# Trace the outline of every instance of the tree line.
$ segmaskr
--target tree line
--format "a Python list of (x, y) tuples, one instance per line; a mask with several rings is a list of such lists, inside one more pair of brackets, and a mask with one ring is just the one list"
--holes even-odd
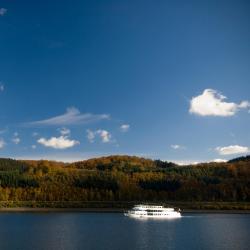
[(43, 160), (39, 161), (19, 161), (11, 159), (0, 159), (0, 201), (32, 201), (36, 202), (47, 201), (67, 202), (72, 201), (143, 201), (159, 202), (176, 201), (185, 201), (192, 202), (207, 201), (218, 202), (222, 201), (233, 202), (250, 202), (250, 157), (243, 157), (232, 160), (226, 163), (206, 163), (195, 165), (179, 166), (170, 162), (140, 158), (135, 156), (109, 156), (82, 161), (68, 164), (59, 162), (47, 161)]

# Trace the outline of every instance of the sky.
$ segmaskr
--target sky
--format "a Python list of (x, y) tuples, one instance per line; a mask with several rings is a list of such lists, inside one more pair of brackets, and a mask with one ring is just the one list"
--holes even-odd
[(19, 159), (48, 159), (62, 161), (73, 161), (114, 154), (125, 154), (177, 162), (181, 164), (205, 161), (222, 161), (250, 153), (250, 2), (242, 0), (219, 0), (199, 1), (191, 0), (137, 1), (112, 1), (54, 0), (34, 1), (0, 0), (0, 157), (9, 157)]

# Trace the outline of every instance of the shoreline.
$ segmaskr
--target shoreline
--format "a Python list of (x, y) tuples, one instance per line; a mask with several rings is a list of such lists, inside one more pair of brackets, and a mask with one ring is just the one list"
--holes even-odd
[[(37, 208), (21, 207), (17, 207), (15, 208), (0, 208), (0, 213), (31, 213), (82, 213), (122, 213), (126, 211), (126, 209), (116, 208)], [(206, 213), (211, 214), (250, 214), (250, 210), (228, 210), (208, 209), (184, 209), (183, 208), (182, 213), (193, 213), (202, 214)]]

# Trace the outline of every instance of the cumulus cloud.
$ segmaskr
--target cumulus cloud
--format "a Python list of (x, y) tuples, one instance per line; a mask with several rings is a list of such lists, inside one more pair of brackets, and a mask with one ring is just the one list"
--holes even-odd
[(111, 134), (106, 130), (97, 130), (97, 133), (100, 137), (103, 143), (107, 143), (110, 142), (111, 138)]
[(89, 129), (85, 132), (87, 132), (87, 137), (89, 141), (89, 142), (93, 143), (97, 135), (100, 138), (103, 143), (107, 143), (111, 141), (112, 135), (106, 130), (101, 129), (94, 131), (93, 131)]
[(4, 16), (7, 12), (7, 9), (5, 8), (0, 8), (0, 16)]
[(122, 132), (126, 132), (130, 129), (130, 125), (128, 124), (122, 124), (120, 127), (120, 131)]
[(240, 108), (249, 108), (250, 106), (250, 102), (248, 101), (243, 101), (237, 106)]
[(250, 108), (250, 102), (248, 101), (242, 101), (242, 102), (238, 104), (233, 102), (226, 102), (227, 97), (224, 96), (215, 90), (211, 89), (205, 89), (202, 94), (192, 98), (190, 102), (190, 107), (189, 112), (195, 114), (202, 116), (223, 116), (223, 117), (236, 115), (235, 114), (241, 109), (245, 109)]
[(90, 130), (89, 128), (86, 132), (87, 132), (87, 138), (89, 141), (89, 142), (93, 143), (95, 138), (95, 132)]
[(27, 123), (24, 125), (33, 126), (63, 126), (81, 124), (85, 124), (102, 120), (110, 119), (110, 115), (106, 114), (101, 114), (81, 113), (77, 108), (71, 107), (73, 108), (68, 108), (64, 114), (46, 119), (44, 120), (36, 121)]
[(231, 146), (221, 147), (216, 147), (215, 151), (216, 150), (220, 155), (224, 155), (241, 154), (248, 153), (250, 152), (250, 148), (248, 147), (236, 145), (229, 145)]
[(70, 148), (76, 145), (80, 144), (80, 142), (75, 140), (71, 140), (67, 137), (65, 136), (61, 136), (59, 137), (51, 137), (50, 139), (42, 138), (38, 139), (37, 142), (42, 145), (46, 147), (50, 147), (56, 149), (63, 149)]
[(1, 139), (0, 137), (0, 149), (4, 148), (4, 147), (6, 143), (5, 143), (4, 139)]

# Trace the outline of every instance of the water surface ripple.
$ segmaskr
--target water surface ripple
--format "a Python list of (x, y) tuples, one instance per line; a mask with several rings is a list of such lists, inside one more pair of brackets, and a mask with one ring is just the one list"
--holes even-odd
[(246, 214), (188, 214), (179, 219), (165, 220), (137, 220), (126, 217), (121, 214), (109, 213), (0, 213), (0, 250), (87, 250), (91, 249), (112, 250), (145, 250), (150, 249), (154, 250), (171, 249), (190, 250), (194, 249), (201, 250), (219, 249), (234, 250), (245, 250), (250, 249), (250, 215)]

